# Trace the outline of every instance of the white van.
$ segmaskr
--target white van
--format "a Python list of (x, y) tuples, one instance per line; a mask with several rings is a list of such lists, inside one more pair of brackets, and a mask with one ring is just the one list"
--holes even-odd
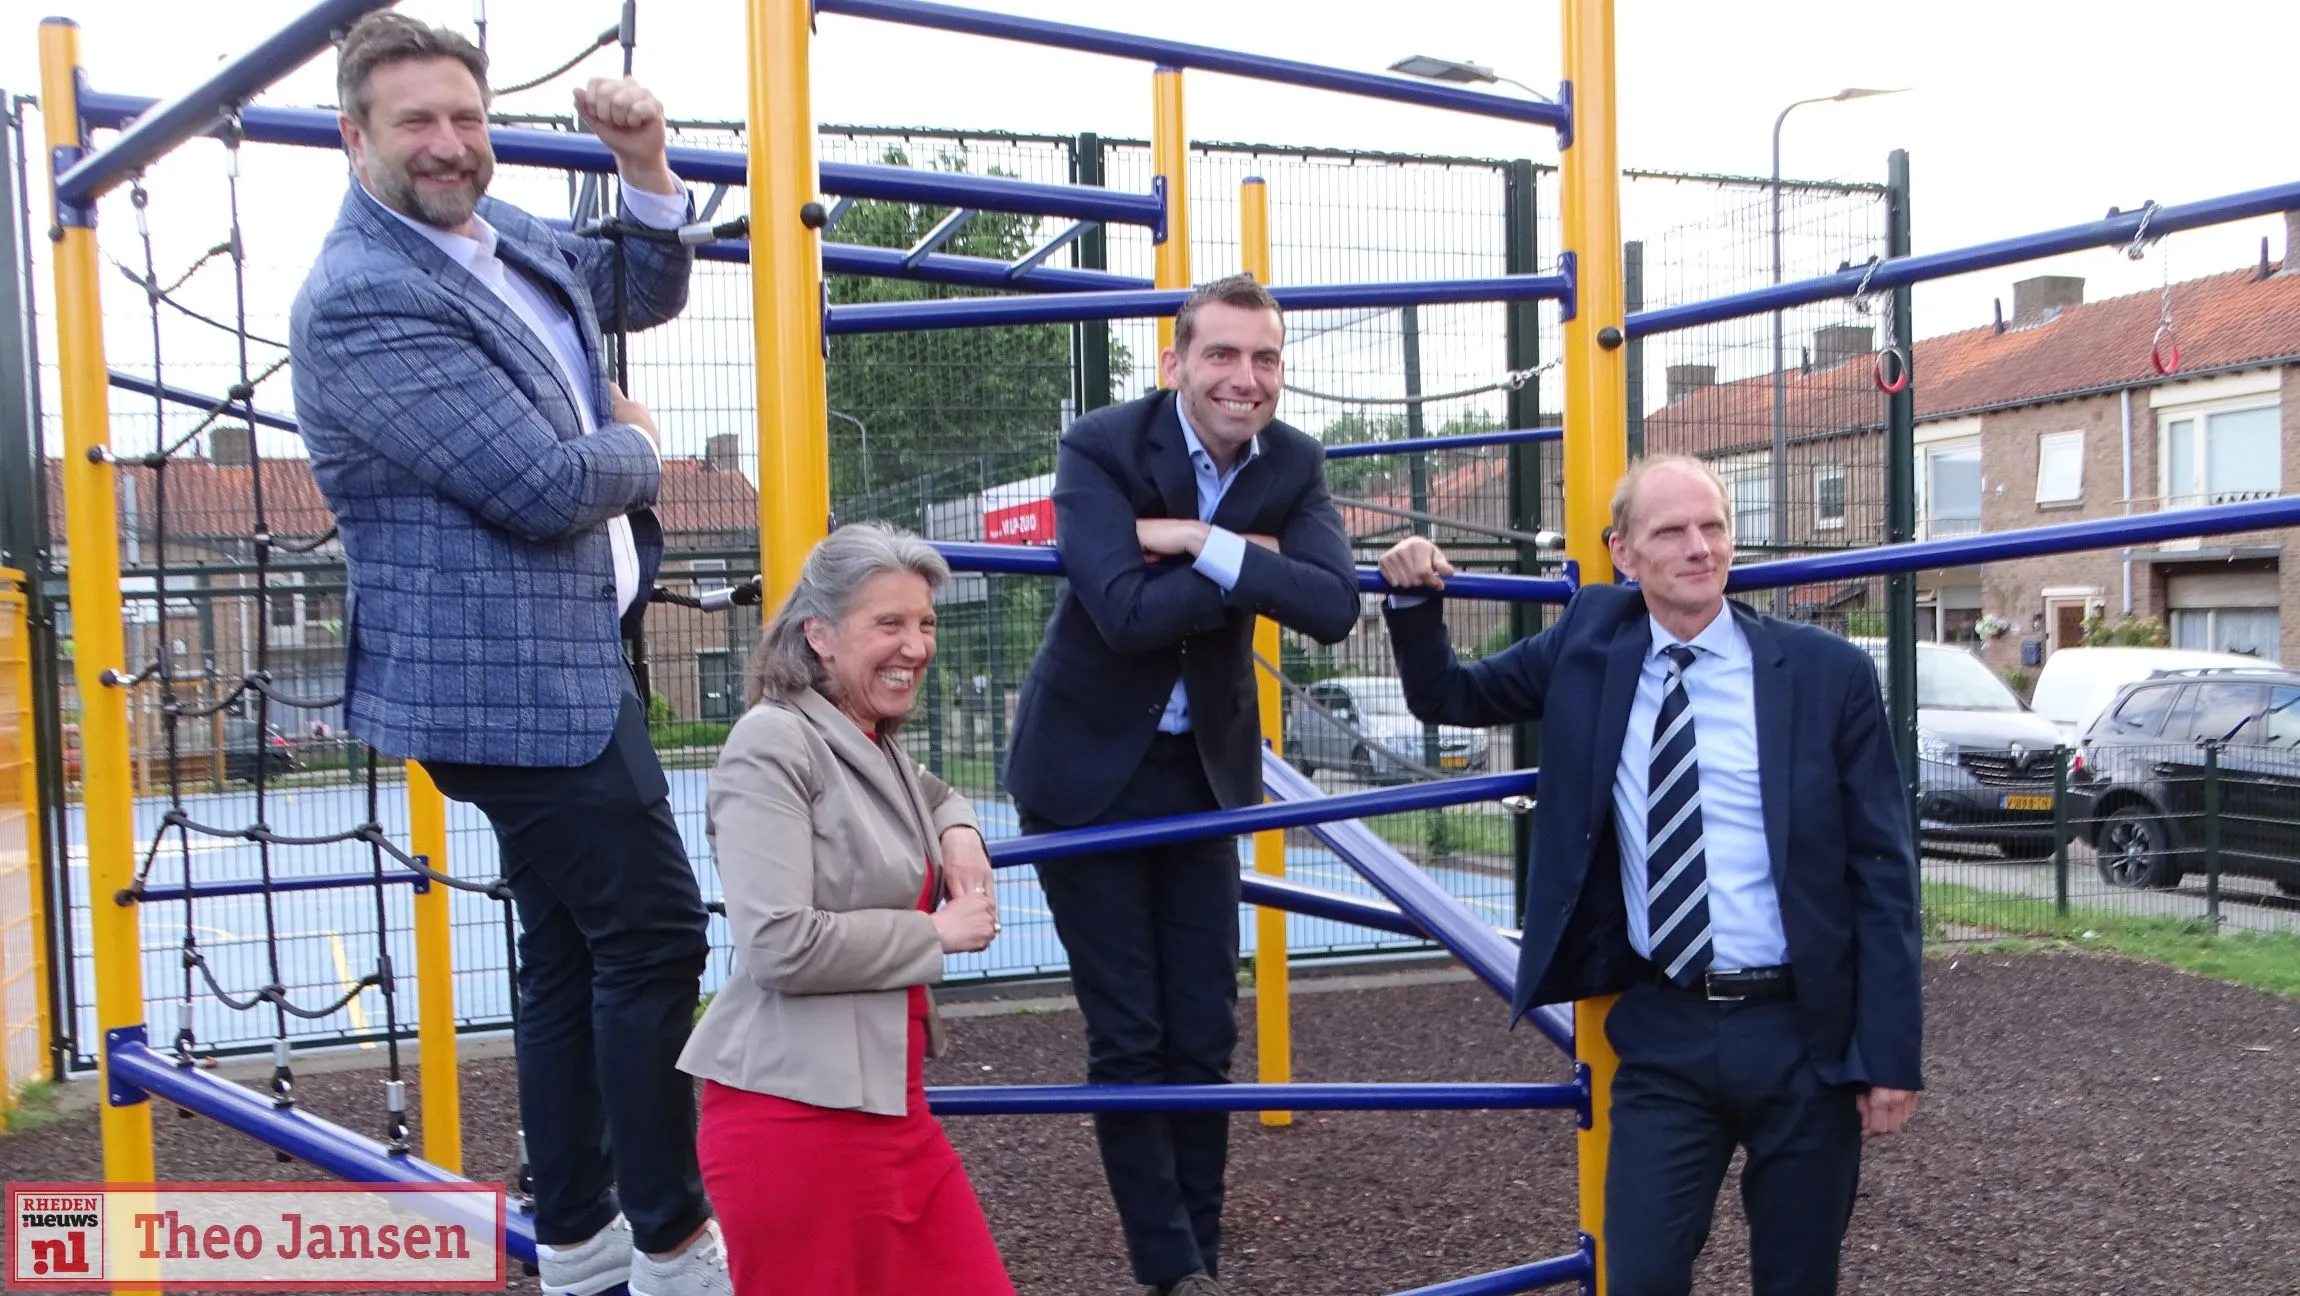
[(2030, 704), (2033, 711), (2052, 722), (2073, 747), (2124, 685), (2145, 679), (2158, 672), (2223, 669), (2272, 669), (2274, 664), (2257, 657), (2231, 653), (2151, 647), (2069, 647), (2050, 654), (2036, 679)]

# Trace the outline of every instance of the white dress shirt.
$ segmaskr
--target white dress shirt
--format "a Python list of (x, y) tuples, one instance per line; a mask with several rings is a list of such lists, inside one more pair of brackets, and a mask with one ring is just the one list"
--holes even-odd
[(1694, 729), (1715, 969), (1723, 971), (1785, 964), (1789, 959), (1764, 826), (1757, 743), (1753, 651), (1728, 608), (1721, 606), (1714, 620), (1690, 641), (1679, 640), (1649, 616), (1651, 643), (1642, 663), (1612, 790), (1630, 943), (1640, 955), (1650, 957), (1647, 860), (1648, 793), (1653, 734), (1670, 670), (1661, 650), (1685, 641), (1697, 657), (1682, 675)]
[[(497, 254), (498, 234), (484, 219), (473, 216), (476, 237), (466, 237), (409, 218), (367, 195), (378, 207), (428, 239), (505, 303), (546, 347), (562, 369), (586, 436), (597, 428), (588, 396), (594, 389), (594, 374), (574, 316), (542, 285), (507, 265)], [(640, 565), (629, 517), (619, 514), (607, 520), (619, 614), (628, 611), (643, 593), (638, 589)], [(658, 229), (675, 229), (686, 220), (687, 196), (683, 183), (674, 195), (656, 194), (621, 184), (625, 212), (639, 223)]]

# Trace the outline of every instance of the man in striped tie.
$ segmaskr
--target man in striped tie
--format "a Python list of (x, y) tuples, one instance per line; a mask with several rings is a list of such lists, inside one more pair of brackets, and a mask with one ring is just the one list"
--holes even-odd
[(1536, 1005), (1620, 993), (1604, 1027), (1617, 1055), (1601, 1258), (1612, 1296), (1685, 1296), (1735, 1147), (1748, 1153), (1742, 1177), (1755, 1296), (1816, 1296), (1837, 1291), (1840, 1248), (1853, 1207), (1862, 1139), (1895, 1133), (1913, 1113), (1921, 1080), (1920, 946), (1913, 837), (1873, 666), (1865, 651), (1814, 627), (1764, 617), (1723, 597), (1733, 547), (1729, 495), (1714, 473), (1695, 458), (1645, 459), (1621, 483), (1612, 502), (1611, 557), (1637, 588), (1584, 586), (1551, 629), (1473, 665), (1454, 660), (1436, 593), (1454, 568), (1428, 539), (1407, 539), (1383, 556), (1391, 636), (1409, 709), (1426, 722), (1479, 726), (1542, 719), (1542, 779), (1512, 1020)]

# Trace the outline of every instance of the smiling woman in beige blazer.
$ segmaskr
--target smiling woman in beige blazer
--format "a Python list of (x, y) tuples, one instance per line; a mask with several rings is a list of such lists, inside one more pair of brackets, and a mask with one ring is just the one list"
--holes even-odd
[(917, 536), (872, 524), (843, 527), (817, 546), (752, 661), (747, 682), (751, 708), (733, 728), (709, 781), (708, 823), (736, 953), (736, 971), (697, 1024), (679, 1065), (705, 1081), (698, 1147), (704, 1181), (723, 1229), (737, 1296), (858, 1296), (931, 1291), (947, 1296), (1012, 1296), (1012, 1289), (964, 1170), (925, 1102), (920, 1068), (938, 1034), (925, 986), (941, 976), (944, 954), (983, 950), (999, 929), (987, 855), (968, 799), (916, 765), (893, 740), (935, 653), (933, 592), (948, 576), (947, 564)]

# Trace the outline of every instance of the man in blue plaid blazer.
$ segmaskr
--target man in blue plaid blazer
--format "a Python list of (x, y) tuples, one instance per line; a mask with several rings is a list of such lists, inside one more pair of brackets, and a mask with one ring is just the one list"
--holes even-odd
[[(340, 47), (341, 130), (356, 179), (293, 311), (295, 399), (317, 480), (337, 518), (347, 563), (347, 712), (350, 731), (386, 755), (421, 761), (446, 796), (477, 805), (493, 824), (521, 924), (517, 1056), (543, 1290), (585, 1296), (625, 1282), (639, 1296), (731, 1292), (695, 1161), (693, 1092), (674, 1064), (688, 1033), (706, 952), (704, 911), (619, 640), (641, 613), (663, 545), (652, 511), (662, 466), (649, 413), (604, 380), (599, 341), (602, 316), (633, 330), (668, 321), (684, 306), (692, 257), (675, 242), (628, 240), (622, 267), (606, 242), (559, 233), (484, 192), (492, 175), (484, 54), (453, 33), (385, 12), (357, 24)], [(688, 217), (687, 195), (667, 167), (662, 105), (625, 78), (593, 81), (574, 94), (577, 114), (615, 157), (632, 219), (673, 229)]]

